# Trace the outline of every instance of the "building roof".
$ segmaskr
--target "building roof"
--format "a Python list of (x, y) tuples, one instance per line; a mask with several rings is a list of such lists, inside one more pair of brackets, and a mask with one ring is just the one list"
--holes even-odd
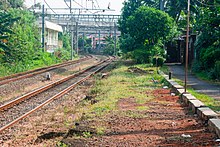
[[(57, 24), (47, 21), (45, 21), (45, 28), (52, 30), (58, 31), (59, 32), (63, 32), (63, 30), (61, 26)], [(39, 21), (39, 27), (42, 28), (42, 23), (43, 22)]]

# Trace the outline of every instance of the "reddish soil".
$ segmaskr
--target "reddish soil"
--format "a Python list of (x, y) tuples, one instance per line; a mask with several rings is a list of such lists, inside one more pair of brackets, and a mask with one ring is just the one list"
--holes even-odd
[[(77, 129), (73, 130), (71, 135), (71, 133), (62, 140), (62, 142), (71, 146), (78, 147), (87, 146), (116, 146), (124, 146), (128, 147), (133, 146), (177, 146), (183, 146), (187, 147), (194, 146), (216, 146), (220, 145), (215, 141), (216, 135), (209, 132), (202, 122), (195, 116), (189, 113), (189, 111), (179, 103), (179, 99), (178, 96), (172, 96), (169, 94), (169, 90), (159, 89), (153, 91), (154, 99), (141, 106), (147, 107), (150, 109), (139, 111), (137, 111), (136, 107), (141, 105), (135, 104), (135, 98), (125, 98), (118, 101), (118, 111), (107, 115), (105, 118), (99, 118), (95, 120), (91, 121), (87, 120), (82, 121), (78, 127), (78, 131), (82, 131), (80, 132), (90, 131), (93, 137), (74, 137), (74, 133), (77, 133)], [(98, 135), (91, 129), (87, 129), (100, 125), (105, 126), (106, 130), (104, 135)], [(120, 115), (124, 112), (129, 112), (134, 111), (144, 117), (131, 117), (124, 115)], [(78, 132), (78, 136), (80, 133)]]

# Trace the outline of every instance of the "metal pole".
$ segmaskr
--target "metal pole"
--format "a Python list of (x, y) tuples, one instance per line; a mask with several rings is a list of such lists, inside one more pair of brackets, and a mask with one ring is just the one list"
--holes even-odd
[(73, 26), (73, 20), (72, 7), (72, 2), (71, 1), (73, 0), (70, 0), (70, 7), (71, 21), (71, 60), (73, 60), (73, 55), (74, 43), (73, 38), (74, 40)]
[(44, 4), (42, 7), (42, 50), (44, 53), (45, 43), (45, 37), (44, 39), (45, 31), (45, 17)]
[(184, 92), (186, 93), (187, 86), (187, 82), (188, 74), (187, 76), (188, 72), (188, 55), (189, 41), (189, 27), (190, 23), (189, 19), (190, 15), (190, 0), (188, 0), (188, 4), (187, 19), (187, 26), (186, 41), (186, 53), (185, 57), (186, 55), (185, 62), (185, 79)]
[(85, 33), (83, 31), (82, 40), (82, 46), (84, 52), (85, 41), (84, 43)]
[(75, 46), (77, 54), (78, 56), (78, 51), (79, 53), (78, 48), (78, 22), (76, 22), (76, 41)]
[(116, 57), (116, 23), (114, 21), (114, 54)]

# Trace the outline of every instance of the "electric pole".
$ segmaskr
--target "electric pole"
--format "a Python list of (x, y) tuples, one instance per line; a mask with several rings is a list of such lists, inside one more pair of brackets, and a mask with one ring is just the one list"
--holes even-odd
[(116, 23), (114, 21), (114, 54), (116, 57), (116, 39), (117, 35), (116, 34), (116, 28), (117, 30), (116, 25)]
[(188, 4), (187, 17), (187, 26), (186, 41), (186, 52), (185, 57), (186, 55), (185, 60), (185, 80), (184, 91), (186, 94), (187, 85), (188, 71), (188, 55), (189, 41), (189, 31), (190, 19), (189, 21), (190, 15), (190, 0), (188, 0)]
[(73, 25), (73, 20), (72, 7), (72, 0), (70, 0), (70, 7), (71, 21), (71, 60), (73, 60), (73, 54), (74, 44), (73, 40), (74, 40)]
[(76, 31), (75, 42), (75, 47), (77, 55), (78, 55), (78, 51), (79, 53), (78, 48), (78, 22), (76, 22), (76, 26), (75, 27)]
[(44, 37), (45, 33), (45, 17), (44, 4), (42, 7), (42, 50), (44, 53), (45, 45), (45, 37), (44, 39), (45, 35)]

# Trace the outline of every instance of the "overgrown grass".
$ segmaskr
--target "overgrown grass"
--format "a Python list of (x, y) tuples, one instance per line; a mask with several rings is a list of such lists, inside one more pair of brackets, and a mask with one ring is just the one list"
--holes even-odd
[(168, 75), (170, 70), (169, 69), (168, 67), (164, 65), (165, 66), (160, 67), (160, 70), (164, 72), (164, 73)]
[[(0, 64), (0, 77), (9, 76), (9, 75), (21, 72), (23, 72), (40, 68), (63, 62), (65, 60), (61, 60), (61, 59), (54, 56), (55, 55), (50, 55), (49, 53), (45, 53), (41, 55), (39, 59), (37, 59), (25, 62), (18, 62), (10, 64), (8, 63)], [(75, 57), (75, 60), (79, 59), (77, 58), (79, 57)]]
[[(134, 99), (136, 104), (144, 104), (154, 98), (149, 92), (161, 85), (160, 81), (164, 80), (160, 75), (156, 74), (156, 69), (157, 68), (142, 64), (134, 66), (140, 68), (145, 71), (153, 71), (153, 74), (147, 73), (144, 74), (131, 72), (128, 71), (129, 66), (123, 65), (119, 62), (114, 70), (109, 74), (108, 78), (102, 79), (100, 80), (97, 76), (95, 85), (90, 92), (91, 95), (95, 95), (97, 103), (93, 104), (87, 103), (88, 107), (86, 109), (84, 108), (83, 112), (87, 120), (95, 118), (100, 118), (112, 112), (118, 112), (118, 101), (125, 99), (130, 98)], [(138, 111), (144, 111), (150, 108), (143, 106), (137, 106), (137, 112), (128, 113), (124, 113), (123, 112), (124, 116), (139, 117), (145, 117), (140, 115)], [(156, 83), (152, 82), (152, 78), (159, 82)]]

